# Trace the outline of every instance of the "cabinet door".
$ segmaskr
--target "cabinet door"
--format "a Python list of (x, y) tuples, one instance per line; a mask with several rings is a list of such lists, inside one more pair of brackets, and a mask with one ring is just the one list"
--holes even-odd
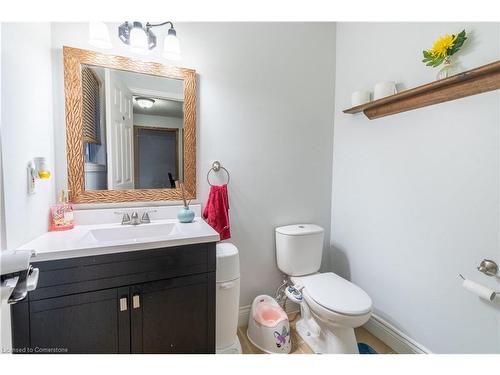
[(128, 288), (110, 289), (94, 292), (77, 294), (61, 297), (40, 300), (30, 302), (30, 347), (36, 352), (77, 353), (130, 353), (130, 314), (128, 296), (129, 287)]
[(131, 337), (132, 353), (215, 353), (215, 277), (213, 272), (142, 284), (131, 288), (132, 307), (131, 314)]

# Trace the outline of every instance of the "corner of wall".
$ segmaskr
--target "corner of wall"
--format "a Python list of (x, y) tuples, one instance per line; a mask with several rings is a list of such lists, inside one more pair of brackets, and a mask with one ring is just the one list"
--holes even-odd
[[(2, 100), (2, 72), (0, 72), (0, 251), (4, 250), (6, 246), (5, 216), (4, 211), (3, 177), (2, 136), (2, 130), (1, 125), (3, 121), (1, 121), (2, 115), (1, 106)], [(5, 303), (1, 303), (0, 308), (0, 354), (11, 349), (12, 345), (11, 341), (10, 318), (10, 313), (9, 306)], [(3, 23), (0, 23), (0, 66), (1, 68), (2, 52), (2, 45), (1, 38)]]
[(54, 131), (54, 135), (53, 139), (54, 145), (54, 164), (55, 194), (62, 189), (67, 189), (67, 182), (66, 178), (67, 172), (66, 149), (66, 136), (65, 117), (64, 94), (64, 81), (63, 52), (61, 43), (58, 39), (59, 35), (57, 30), (53, 31), (55, 27), (62, 27), (51, 21), (50, 26), (50, 30), (51, 66), (52, 88), (52, 112)]
[(332, 245), (333, 219), (333, 191), (334, 169), (334, 149), (335, 127), (335, 106), (336, 98), (335, 94), (336, 88), (336, 78), (337, 42), (337, 32), (338, 22), (333, 22), (333, 38), (334, 43), (332, 47), (333, 51), (333, 64), (332, 68), (333, 74), (333, 83), (332, 92), (333, 99), (331, 104), (332, 132), (331, 148), (329, 157), (330, 157), (331, 170), (329, 203), (330, 207), (330, 219), (329, 223), (327, 245), (328, 255), (327, 259), (328, 263), (327, 271), (335, 271), (334, 264), (334, 249)]
[(2, 52), (2, 33), (3, 23), (0, 23), (0, 251), (4, 250), (6, 245), (5, 218), (4, 209), (3, 176), (2, 138), (2, 130), (1, 126), (2, 122), (2, 85), (2, 74), (1, 70)]

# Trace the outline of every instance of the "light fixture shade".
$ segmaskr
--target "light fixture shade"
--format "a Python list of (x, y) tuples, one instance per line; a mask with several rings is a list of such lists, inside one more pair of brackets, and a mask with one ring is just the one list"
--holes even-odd
[(141, 27), (134, 26), (130, 32), (130, 47), (132, 51), (136, 53), (145, 55), (149, 52), (148, 37), (144, 29)]
[(135, 99), (138, 105), (142, 108), (148, 109), (152, 107), (154, 105), (155, 101), (154, 99), (142, 97), (138, 97)]
[(112, 48), (112, 46), (108, 29), (104, 22), (89, 22), (89, 44), (95, 47), (103, 49), (108, 49)]
[(172, 28), (168, 30), (168, 33), (164, 40), (163, 57), (169, 60), (180, 60), (181, 57), (179, 40), (177, 38), (175, 30)]

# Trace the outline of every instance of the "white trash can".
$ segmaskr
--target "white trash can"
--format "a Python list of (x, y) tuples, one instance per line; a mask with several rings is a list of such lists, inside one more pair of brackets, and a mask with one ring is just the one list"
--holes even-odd
[(232, 243), (217, 243), (216, 248), (217, 259), (216, 268), (216, 354), (241, 354), (241, 346), (237, 335), (239, 308), (240, 282), (240, 274), (238, 250)]

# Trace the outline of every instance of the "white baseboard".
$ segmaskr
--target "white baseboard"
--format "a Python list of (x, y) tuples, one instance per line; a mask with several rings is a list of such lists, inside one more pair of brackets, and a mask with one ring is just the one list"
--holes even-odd
[(375, 314), (373, 314), (369, 321), (364, 326), (369, 332), (389, 346), (397, 353), (402, 354), (428, 354), (432, 353), (431, 351), (411, 338), (389, 323)]
[[(239, 309), (238, 325), (239, 327), (248, 325), (248, 321), (251, 307), (251, 305), (247, 305), (245, 306), (241, 306)], [(286, 308), (285, 310), (287, 314), (294, 313), (300, 311), (300, 309), (299, 305), (289, 300), (288, 300), (286, 304)]]

